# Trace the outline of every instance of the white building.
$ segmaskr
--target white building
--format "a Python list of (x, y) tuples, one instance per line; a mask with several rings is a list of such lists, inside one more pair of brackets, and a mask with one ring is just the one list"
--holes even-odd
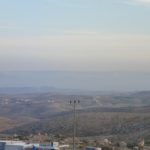
[(38, 149), (43, 150), (59, 150), (59, 144), (58, 142), (54, 142), (49, 144), (45, 144), (31, 143), (26, 143), (22, 141), (0, 141), (0, 150), (27, 150), (25, 149), (32, 150), (40, 150)]

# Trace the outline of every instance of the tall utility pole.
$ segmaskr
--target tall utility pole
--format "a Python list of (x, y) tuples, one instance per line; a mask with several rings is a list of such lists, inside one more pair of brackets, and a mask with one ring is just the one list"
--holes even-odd
[(76, 125), (77, 121), (76, 116), (76, 105), (80, 103), (80, 101), (78, 100), (70, 100), (70, 104), (74, 105), (73, 106), (73, 150), (75, 150), (75, 144), (76, 130)]

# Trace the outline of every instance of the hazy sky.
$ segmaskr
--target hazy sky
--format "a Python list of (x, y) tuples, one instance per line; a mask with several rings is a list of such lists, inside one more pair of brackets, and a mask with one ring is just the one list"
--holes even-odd
[(101, 71), (127, 71), (150, 72), (150, 0), (0, 0), (0, 70), (50, 70)]

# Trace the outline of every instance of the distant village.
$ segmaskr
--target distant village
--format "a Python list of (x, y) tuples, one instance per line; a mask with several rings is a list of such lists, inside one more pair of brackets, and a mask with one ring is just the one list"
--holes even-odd
[(95, 140), (84, 140), (86, 139), (79, 140), (77, 137), (75, 140), (75, 147), (73, 147), (73, 142), (71, 136), (70, 138), (66, 138), (61, 140), (61, 138), (60, 137), (58, 141), (48, 141), (46, 137), (46, 135), (39, 135), (35, 136), (31, 136), (33, 137), (33, 140), (20, 140), (17, 138), (12, 137), (12, 139), (9, 138), (8, 140), (3, 138), (1, 138), (0, 143), (0, 150), (150, 150), (150, 147), (145, 145), (144, 139), (140, 139), (137, 144), (131, 145), (123, 141), (117, 143), (113, 143), (108, 139)]

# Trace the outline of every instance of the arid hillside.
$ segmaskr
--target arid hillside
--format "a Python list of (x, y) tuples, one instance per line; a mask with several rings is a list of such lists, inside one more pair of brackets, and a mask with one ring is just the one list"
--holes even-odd
[(57, 134), (61, 134), (65, 136), (72, 136), (73, 116), (73, 106), (68, 102), (72, 99), (78, 99), (81, 101), (77, 106), (77, 136), (110, 136), (122, 138), (137, 138), (141, 136), (148, 138), (150, 131), (150, 92), (124, 93), (117, 93), (89, 95), (74, 95), (58, 93), (54, 93), (41, 93), (19, 94), (2, 94), (0, 97), (0, 112), (2, 119), (0, 119), (1, 123), (0, 128), (1, 133), (10, 134), (27, 135), (40, 133)]

